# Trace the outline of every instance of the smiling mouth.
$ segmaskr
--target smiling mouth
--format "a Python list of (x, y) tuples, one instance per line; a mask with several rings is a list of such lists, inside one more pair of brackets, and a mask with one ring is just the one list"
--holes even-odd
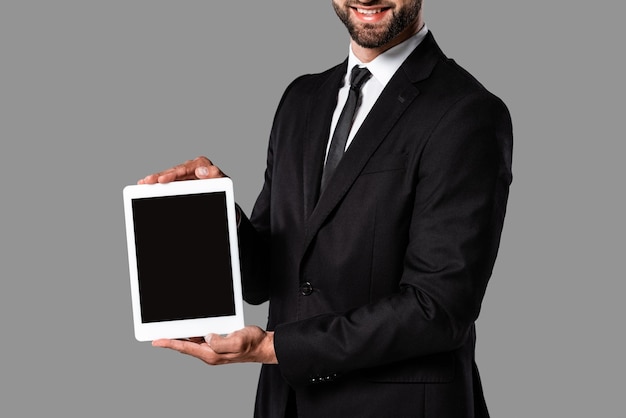
[(375, 14), (380, 13), (384, 10), (382, 9), (364, 9), (356, 8), (357, 12), (367, 15), (371, 15)]
[(352, 9), (356, 15), (361, 17), (359, 18), (364, 21), (372, 23), (376, 22), (383, 18), (386, 13), (391, 10), (391, 7), (380, 6), (375, 8), (352, 7)]

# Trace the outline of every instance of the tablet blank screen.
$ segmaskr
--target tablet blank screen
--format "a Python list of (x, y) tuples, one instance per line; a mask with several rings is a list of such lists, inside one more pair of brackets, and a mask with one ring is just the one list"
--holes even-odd
[(177, 196), (157, 197), (134, 199), (132, 203), (142, 323), (223, 316), (235, 314), (234, 295), (232, 284), (232, 270), (226, 208), (226, 196), (224, 192), (214, 192)]

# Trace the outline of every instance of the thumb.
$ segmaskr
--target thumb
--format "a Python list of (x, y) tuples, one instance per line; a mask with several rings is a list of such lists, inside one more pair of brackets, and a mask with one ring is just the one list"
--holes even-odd
[(233, 338), (232, 335), (224, 336), (217, 334), (210, 334), (205, 337), (205, 341), (210, 348), (214, 351), (219, 354), (236, 353), (240, 351), (241, 345), (241, 339), (237, 337)]
[(195, 173), (196, 177), (200, 179), (204, 179), (209, 178), (209, 168), (205, 166), (200, 166), (195, 169)]
[(199, 179), (217, 178), (221, 177), (225, 177), (224, 173), (216, 166), (212, 165), (210, 166), (200, 166), (195, 169), (195, 176)]

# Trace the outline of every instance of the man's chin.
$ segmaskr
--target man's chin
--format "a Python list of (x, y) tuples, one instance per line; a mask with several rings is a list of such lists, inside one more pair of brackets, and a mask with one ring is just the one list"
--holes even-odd
[(378, 25), (372, 25), (368, 24), (363, 26), (355, 27), (353, 32), (351, 32), (351, 37), (355, 43), (362, 47), (367, 48), (375, 48), (379, 47), (383, 45), (387, 42), (385, 35), (385, 31), (381, 29)]

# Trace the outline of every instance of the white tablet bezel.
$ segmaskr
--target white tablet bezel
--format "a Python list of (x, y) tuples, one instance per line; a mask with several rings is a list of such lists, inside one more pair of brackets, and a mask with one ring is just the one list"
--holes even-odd
[[(168, 338), (172, 339), (204, 336), (209, 333), (226, 334), (244, 327), (243, 307), (238, 242), (234, 196), (232, 180), (228, 178), (180, 181), (165, 184), (143, 185), (128, 185), (123, 190), (123, 195), (126, 229), (133, 319), (135, 338), (139, 341), (151, 341), (162, 338)], [(224, 192), (226, 197), (227, 219), (231, 259), (235, 314), (228, 316), (209, 317), (194, 319), (177, 320), (142, 323), (135, 233), (132, 203), (134, 199), (206, 193), (211, 192)]]

